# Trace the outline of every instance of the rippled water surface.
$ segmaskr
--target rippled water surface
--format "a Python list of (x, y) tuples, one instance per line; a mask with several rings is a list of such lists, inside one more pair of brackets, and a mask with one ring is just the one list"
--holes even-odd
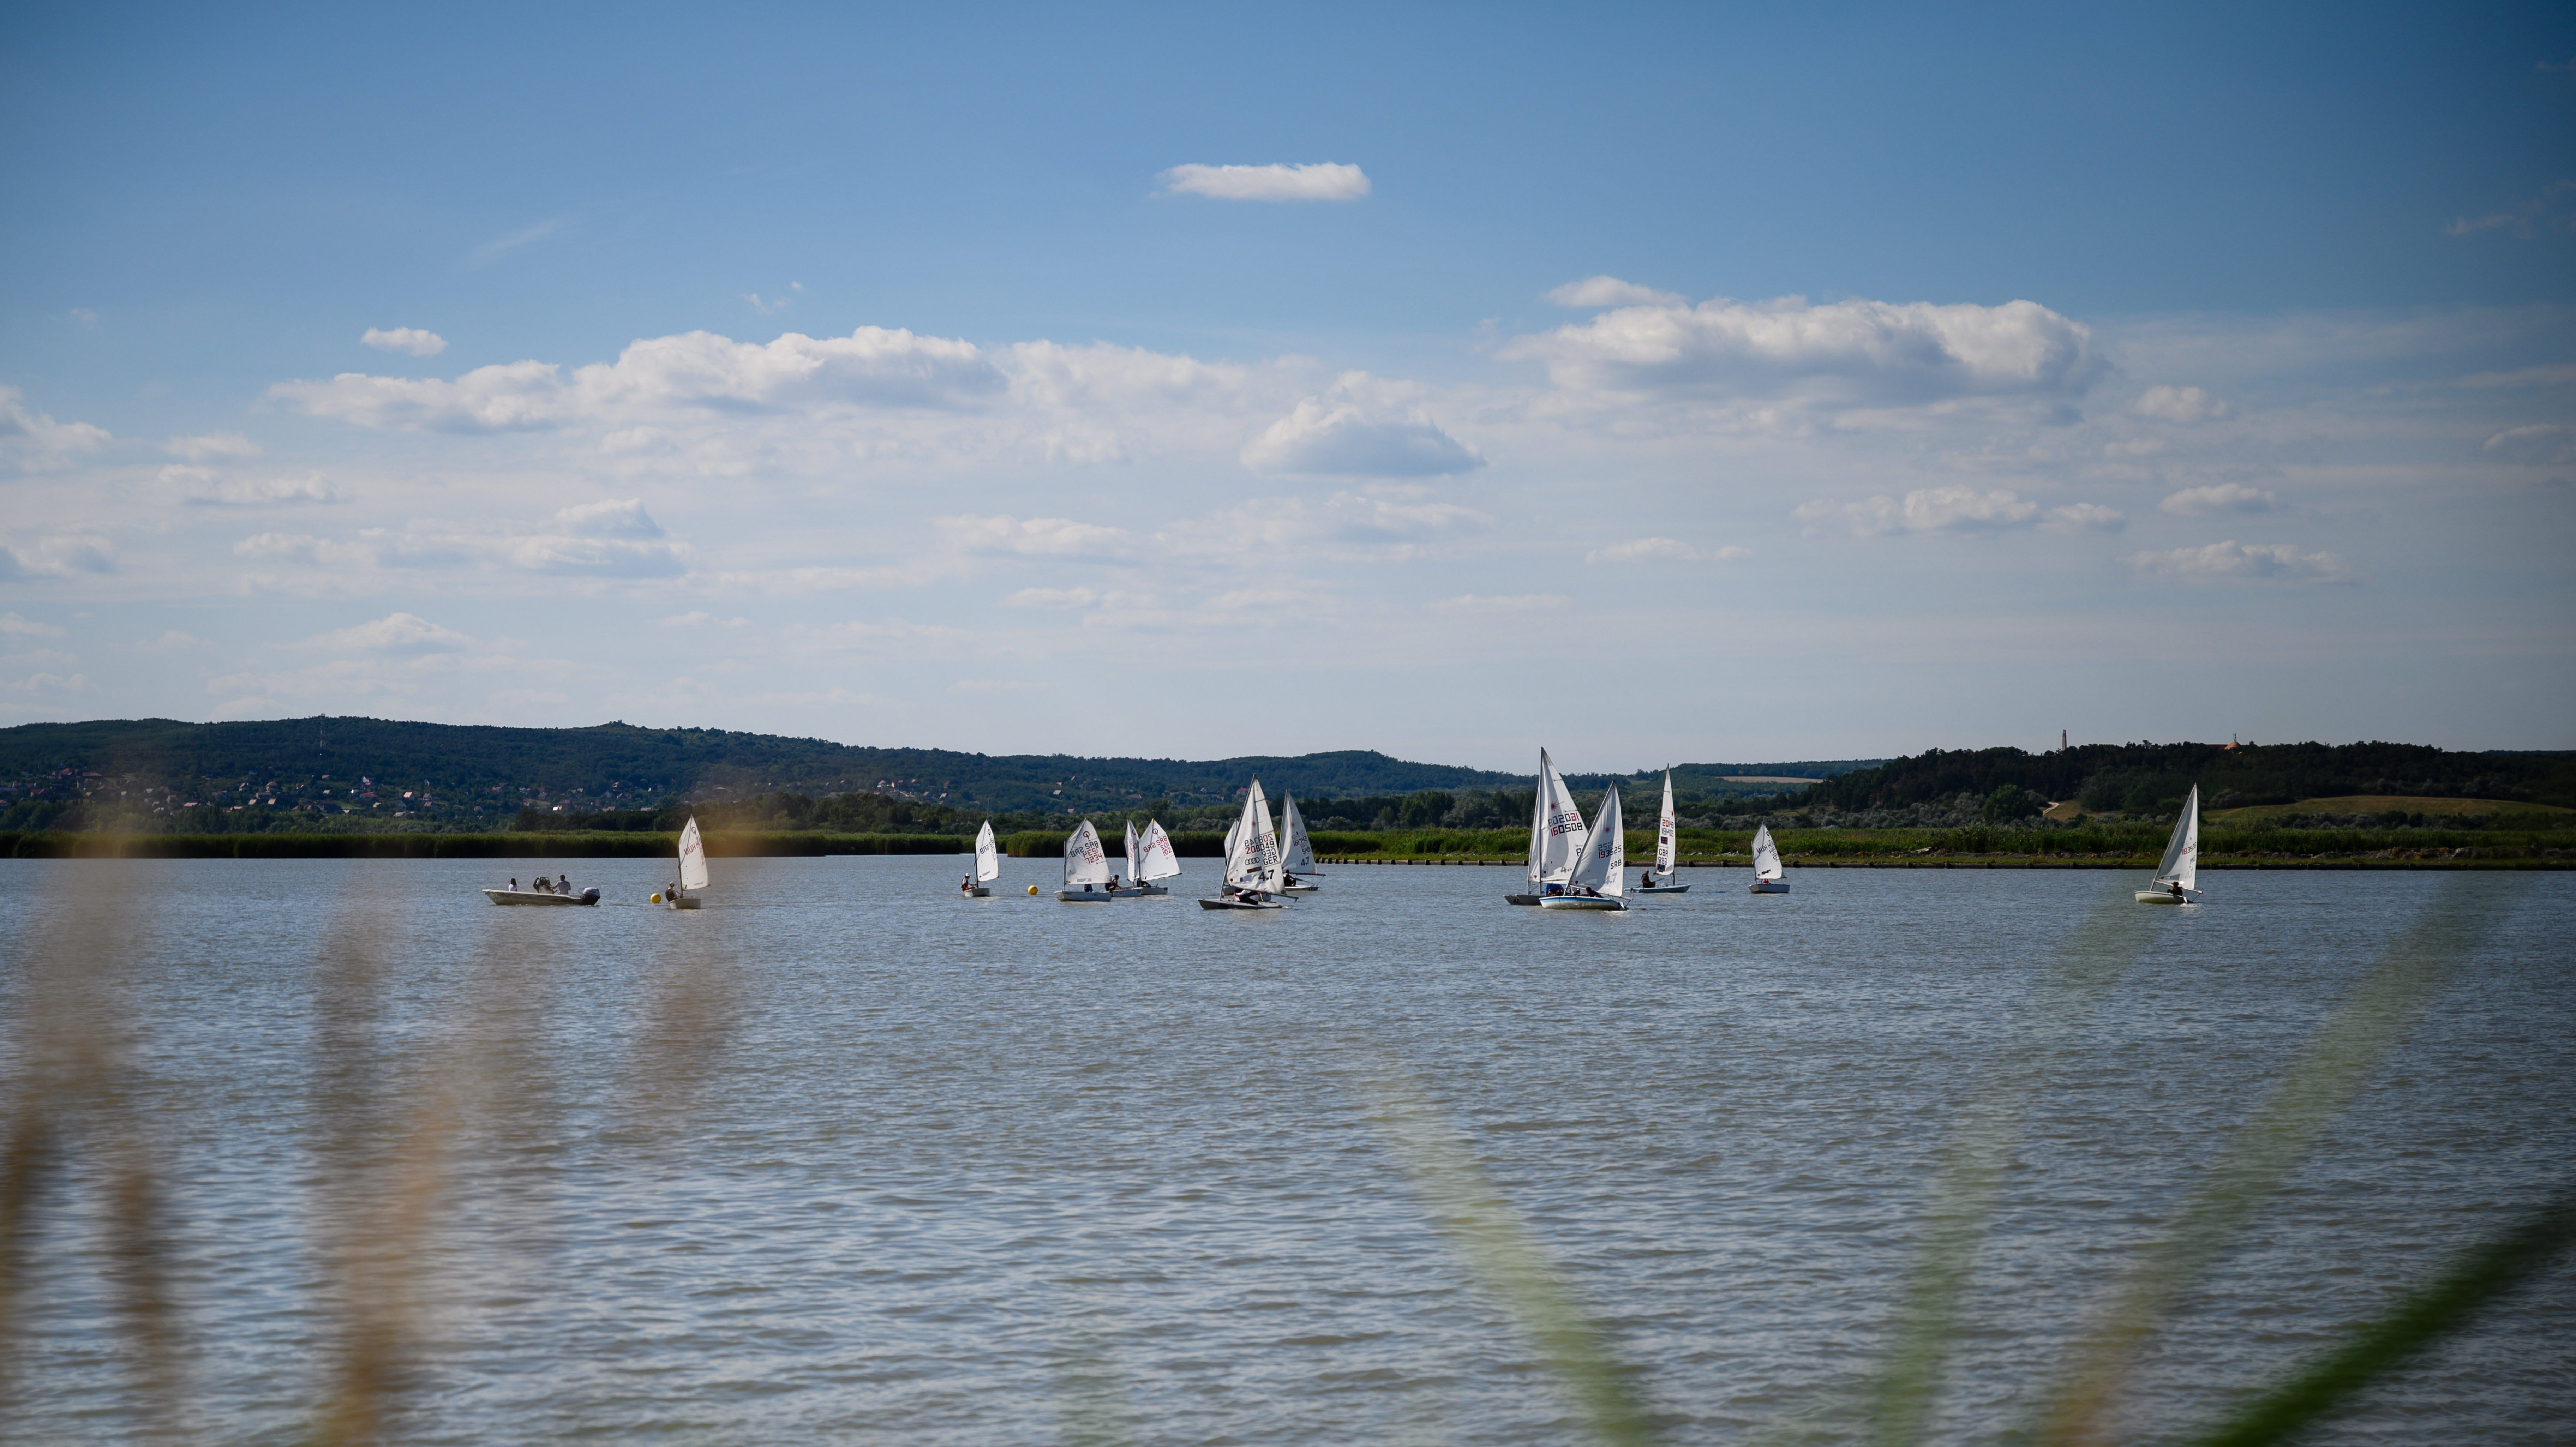
[[(2007, 1163), (1955, 1329), (1936, 1433), (1958, 1442), (2008, 1438), (2061, 1378), (2068, 1352), (2313, 1036), (2398, 947), (2395, 1041), (2149, 1341), (2121, 1419), (2134, 1434), (2183, 1429), (2322, 1345), (2567, 1178), (2576, 1157), (2576, 877), (2219, 873), (2199, 911), (2129, 905), (2137, 880), (2097, 873), (1801, 871), (1791, 896), (1751, 898), (1734, 872), (1615, 917), (1505, 907), (1505, 868), (1344, 868), (1282, 915), (1210, 914), (1177, 897), (1091, 906), (954, 896), (959, 859), (719, 860), (710, 909), (690, 916), (640, 906), (668, 868), (645, 860), (550, 864), (606, 891), (602, 909), (492, 909), (474, 890), (532, 866), (507, 862), (0, 863), (9, 1109), (52, 1127), (26, 1229), (1, 1436), (30, 1441), (125, 1440), (165, 1416), (190, 1441), (285, 1442), (370, 1401), (399, 1441), (1549, 1443), (1584, 1439), (1502, 1283), (1458, 1234), (1485, 1229), (1532, 1244), (1590, 1318), (1671, 1441), (1763, 1441), (1766, 1423), (1836, 1435), (1881, 1356), (1943, 1163), (1979, 1130)], [(2325, 1440), (2566, 1442), (2575, 1413), (2576, 1277), (2565, 1264), (2376, 1391)], [(1054, 882), (1053, 861), (1007, 861), (1004, 888)], [(1437, 1205), (1491, 1192), (1482, 1227)]]

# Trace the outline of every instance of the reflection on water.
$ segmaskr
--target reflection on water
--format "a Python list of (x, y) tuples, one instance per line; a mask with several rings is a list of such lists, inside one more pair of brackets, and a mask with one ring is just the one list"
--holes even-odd
[[(1053, 861), (1009, 861), (994, 899), (958, 900), (952, 858), (720, 861), (706, 911), (643, 908), (663, 864), (592, 861), (599, 910), (493, 910), (478, 894), (510, 861), (1, 863), (9, 1192), (0, 1193), (1, 1414), (21, 1440), (759, 1441), (1570, 1442), (1656, 1425), (1666, 1441), (1834, 1440), (1916, 1424), (1937, 1440), (1989, 1441), (2048, 1420), (2090, 1434), (2180, 1430), (2324, 1343), (2560, 1181), (2576, 1156), (2575, 879), (2224, 873), (2202, 911), (2120, 908), (2135, 880), (2092, 873), (1834, 871), (1757, 899), (1728, 874), (1614, 917), (1504, 907), (1510, 870), (1343, 868), (1283, 915), (1206, 914), (1189, 895), (1076, 908), (1006, 892), (1054, 880)], [(2564, 1264), (2369, 1396), (2336, 1430), (2392, 1442), (2547, 1441), (2576, 1413), (2562, 1348), (2576, 1326), (2576, 1279)]]

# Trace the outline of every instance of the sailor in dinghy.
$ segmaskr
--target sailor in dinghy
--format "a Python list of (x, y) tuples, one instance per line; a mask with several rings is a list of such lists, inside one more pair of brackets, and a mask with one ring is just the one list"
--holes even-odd
[(1116, 897), (1110, 887), (1112, 877), (1107, 865), (1105, 852), (1094, 825), (1086, 818), (1067, 839), (1064, 849), (1064, 886), (1056, 894), (1061, 902), (1106, 902)]
[(679, 879), (662, 894), (654, 896), (654, 901), (665, 903), (673, 910), (696, 911), (702, 906), (695, 893), (708, 887), (709, 879), (703, 842), (697, 823), (693, 816), (688, 819), (680, 836), (677, 851)]
[(2189, 792), (2153, 881), (2153, 888), (2136, 892), (2135, 901), (2143, 903), (2197, 906), (2202, 897), (2196, 888), (2196, 875), (2199, 825), (2198, 790), (2195, 784)]
[(1277, 897), (1283, 883), (1282, 863), (1267, 810), (1266, 798), (1257, 778), (1252, 781), (1242, 817), (1230, 834), (1224, 881), (1219, 896), (1202, 898), (1198, 901), (1204, 910), (1271, 911), (1285, 908)]
[(998, 854), (994, 832), (989, 817), (979, 830), (974, 843), (974, 873), (961, 883), (961, 896), (971, 898), (990, 898), (990, 886), (999, 875)]
[(1784, 894), (1790, 892), (1790, 885), (1784, 880), (1784, 866), (1767, 825), (1760, 825), (1757, 830), (1752, 846), (1755, 876), (1748, 892), (1759, 894)]
[(1302, 876), (1320, 875), (1305, 822), (1291, 794), (1283, 791), (1282, 840), (1282, 891), (1286, 893), (1314, 893), (1320, 888)]
[(1541, 908), (1552, 910), (1624, 911), (1629, 907), (1625, 898), (1624, 837), (1618, 781), (1614, 778), (1607, 790), (1580, 864), (1566, 882), (1562, 893), (1551, 893), (1541, 898)]
[(1670, 773), (1668, 768), (1664, 775), (1656, 857), (1652, 867), (1642, 872), (1636, 891), (1644, 895), (1688, 893), (1689, 884), (1673, 884), (1677, 841), (1677, 824)]
[(1167, 834), (1157, 820), (1150, 820), (1145, 829), (1139, 833), (1130, 821), (1128, 828), (1129, 887), (1119, 890), (1122, 897), (1157, 897), (1169, 895), (1170, 889), (1157, 881), (1176, 877), (1181, 873), (1176, 853)]
[(1564, 893), (1564, 883), (1585, 855), (1588, 833), (1566, 785), (1543, 746), (1527, 858), (1525, 892), (1506, 894), (1508, 904), (1540, 906), (1546, 896)]

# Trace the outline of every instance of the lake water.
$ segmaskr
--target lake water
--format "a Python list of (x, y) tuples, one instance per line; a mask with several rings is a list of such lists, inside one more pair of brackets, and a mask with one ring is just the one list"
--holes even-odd
[[(2217, 873), (2198, 911), (2129, 905), (2136, 879), (2093, 872), (1796, 871), (1790, 896), (1749, 897), (1741, 872), (1692, 871), (1695, 890), (1610, 917), (1506, 907), (1514, 869), (1346, 867), (1281, 915), (1201, 912), (1209, 860), (1169, 899), (1088, 906), (954, 895), (963, 859), (718, 860), (709, 909), (691, 915), (641, 907), (669, 869), (649, 861), (550, 861), (612, 902), (598, 909), (491, 909), (474, 890), (534, 866), (503, 861), (2, 863), (6, 1074), (22, 1172), (45, 1166), (25, 1219), (0, 1433), (15, 1441), (291, 1442), (314, 1430), (419, 1443), (1583, 1442), (1585, 1420), (1531, 1329), (1552, 1291), (1573, 1302), (1669, 1442), (1845, 1440), (1886, 1354), (1937, 1191), (1981, 1224), (1928, 1426), (1938, 1441), (2007, 1440), (2049, 1399), (2108, 1302), (2144, 1267), (2321, 1028), (2341, 1042), (2318, 1069), (2348, 1089), (2295, 1145), (2142, 1340), (2111, 1425), (2131, 1438), (2186, 1429), (2325, 1344), (2567, 1180), (2576, 1162), (2576, 876)], [(2576, 1431), (2576, 1275), (2565, 1262), (2372, 1393), (2320, 1441), (2567, 1442)], [(1001, 886), (1054, 885), (1055, 862), (1010, 860)], [(1983, 1197), (1962, 1161), (1999, 1165)]]

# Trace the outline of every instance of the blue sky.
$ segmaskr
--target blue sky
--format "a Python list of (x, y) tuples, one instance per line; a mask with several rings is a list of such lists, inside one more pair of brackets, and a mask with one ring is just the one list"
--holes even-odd
[(2135, 737), (2396, 737), (2467, 747), (2575, 747), (2576, 19), (2547, 9), (1842, 8), (985, 10), (264, 9), (249, 17), (114, 6), (0, 19), (0, 389), (0, 719), (349, 713), (516, 723), (706, 723), (888, 744), (1187, 755), (1341, 747), (1512, 766), (1544, 739), (1576, 768)]

